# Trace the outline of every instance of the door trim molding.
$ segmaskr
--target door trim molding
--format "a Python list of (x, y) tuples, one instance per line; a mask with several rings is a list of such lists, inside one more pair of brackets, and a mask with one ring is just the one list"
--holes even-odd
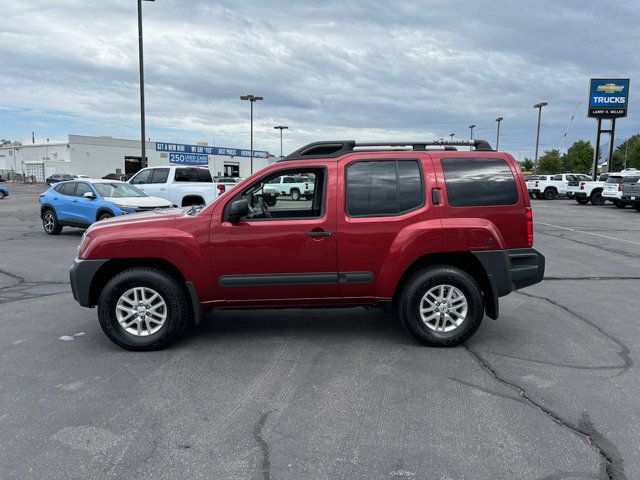
[(372, 272), (341, 272), (337, 273), (327, 272), (325, 273), (293, 273), (271, 274), (226, 275), (219, 277), (219, 285), (222, 287), (246, 287), (269, 286), (321, 285), (340, 284), (364, 284), (373, 282), (374, 276)]

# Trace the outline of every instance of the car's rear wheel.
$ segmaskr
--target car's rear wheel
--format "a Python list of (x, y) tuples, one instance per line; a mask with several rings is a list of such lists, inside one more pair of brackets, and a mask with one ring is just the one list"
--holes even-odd
[(600, 206), (604, 205), (606, 201), (602, 195), (602, 192), (599, 191), (597, 192), (592, 193), (590, 201), (591, 201), (592, 205)]
[(586, 197), (580, 197), (576, 196), (575, 199), (578, 204), (582, 205), (586, 205), (589, 201), (590, 200)]
[(111, 213), (107, 212), (103, 212), (99, 214), (97, 220), (99, 221), (114, 217), (114, 215)]
[(545, 200), (552, 200), (556, 199), (558, 195), (556, 190), (552, 189), (546, 189), (543, 195)]
[(154, 350), (166, 347), (182, 333), (188, 324), (191, 315), (185, 290), (176, 279), (162, 271), (148, 268), (132, 268), (119, 273), (106, 284), (101, 293), (98, 302), (98, 314), (101, 327), (105, 334), (116, 344), (126, 349), (143, 351)]
[(614, 200), (613, 202), (615, 207), (620, 208), (625, 208), (627, 204), (626, 203), (619, 200)]
[(50, 235), (57, 235), (61, 233), (63, 227), (59, 223), (57, 216), (54, 210), (50, 209), (46, 209), (43, 213), (42, 217), (43, 227), (46, 233)]
[(448, 347), (459, 345), (473, 335), (480, 325), (484, 314), (484, 305), (481, 289), (471, 275), (460, 269), (445, 265), (438, 265), (420, 271), (413, 275), (406, 284), (399, 301), (399, 317), (403, 326), (417, 340), (429, 346)]
[(535, 194), (535, 198), (539, 200), (542, 199), (542, 194), (540, 193), (535, 193), (534, 196)]
[(301, 196), (300, 191), (296, 189), (292, 189), (291, 192), (291, 196), (292, 200), (296, 201), (300, 200)]
[(4, 199), (5, 197), (5, 193), (1, 191), (0, 192), (0, 200)]

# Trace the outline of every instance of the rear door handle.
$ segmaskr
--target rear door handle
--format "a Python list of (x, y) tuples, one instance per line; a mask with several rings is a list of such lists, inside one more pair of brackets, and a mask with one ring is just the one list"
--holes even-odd
[(439, 189), (437, 188), (432, 188), (431, 195), (432, 193), (432, 204), (435, 205), (439, 205), (440, 201), (439, 196)]
[(310, 231), (305, 234), (309, 237), (315, 238), (316, 237), (327, 237), (332, 236), (332, 232), (322, 231)]

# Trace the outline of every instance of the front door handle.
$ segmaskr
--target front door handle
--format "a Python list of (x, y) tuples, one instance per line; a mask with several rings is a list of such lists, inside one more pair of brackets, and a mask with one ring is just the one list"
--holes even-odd
[(315, 238), (316, 237), (327, 237), (332, 236), (332, 232), (322, 231), (310, 231), (305, 234), (309, 237)]
[(432, 188), (431, 195), (432, 193), (432, 204), (435, 205), (439, 205), (440, 201), (439, 193), (439, 189), (437, 188)]

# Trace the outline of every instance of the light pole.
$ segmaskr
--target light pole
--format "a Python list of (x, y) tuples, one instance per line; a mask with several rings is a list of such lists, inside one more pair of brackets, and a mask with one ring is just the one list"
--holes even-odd
[[(143, 55), (143, 42), (142, 19), (142, 0), (138, 0), (138, 29), (139, 51), (139, 69), (140, 91), (141, 126), (141, 166), (142, 168), (146, 167), (145, 122), (144, 88), (144, 78)], [(146, 1), (156, 1), (154, 0), (143, 0)]]
[(253, 149), (253, 104), (257, 101), (262, 101), (264, 97), (252, 95), (244, 95), (239, 97), (241, 100), (245, 100), (250, 102), (250, 107), (251, 114), (250, 127), (251, 131), (250, 136), (251, 161), (250, 168), (250, 173), (253, 174), (253, 158), (254, 154)]
[(468, 128), (470, 129), (470, 138), (472, 141), (474, 137), (473, 136), (473, 131), (476, 126), (475, 124), (470, 124)]
[(503, 119), (503, 117), (497, 117), (495, 121), (497, 122), (497, 126), (496, 143), (496, 151), (499, 151), (499, 143), (500, 127), (500, 123)]
[(449, 135), (452, 142), (453, 140), (454, 135), (455, 137), (455, 133), (450, 133)]
[(280, 130), (280, 156), (282, 159), (283, 155), (283, 130), (289, 128), (288, 126), (278, 125), (280, 126), (275, 126), (272, 128)]
[(537, 131), (536, 138), (535, 157), (534, 164), (537, 165), (538, 161), (539, 138), (540, 131), (541, 117), (541, 113), (542, 107), (547, 106), (549, 102), (541, 102), (539, 103), (534, 105), (533, 108), (537, 108), (539, 110), (538, 113)]

